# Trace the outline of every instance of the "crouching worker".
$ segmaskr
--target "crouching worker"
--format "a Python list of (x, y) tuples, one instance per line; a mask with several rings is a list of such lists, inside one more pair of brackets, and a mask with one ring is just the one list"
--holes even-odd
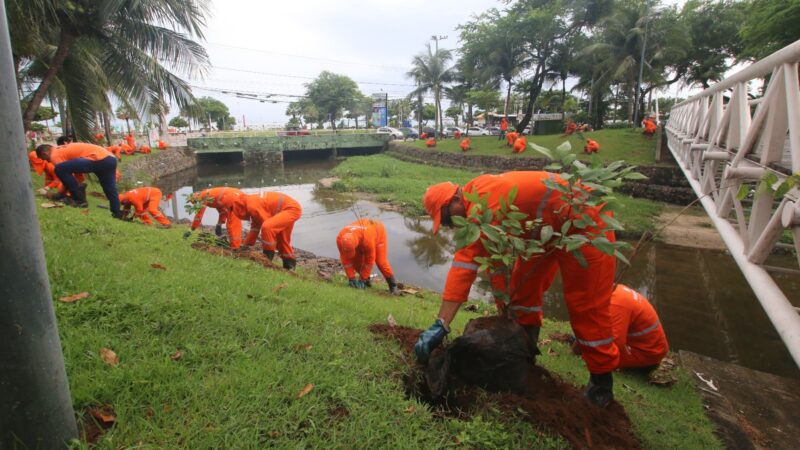
[(291, 235), (295, 222), (302, 216), (302, 209), (299, 203), (288, 195), (277, 192), (260, 192), (262, 193), (242, 196), (235, 202), (233, 212), (240, 220), (250, 220), (250, 229), (244, 242), (245, 247), (254, 245), (260, 234), (262, 243), (262, 251), (271, 261), (274, 257), (277, 248), (283, 263), (283, 268), (290, 270), (296, 268), (296, 260), (291, 243)]
[(122, 219), (126, 219), (132, 207), (134, 210), (133, 218), (139, 218), (144, 224), (148, 225), (153, 224), (148, 214), (165, 227), (171, 227), (170, 221), (159, 211), (159, 203), (162, 197), (162, 193), (158, 188), (152, 187), (142, 187), (127, 192), (119, 196), (119, 200), (123, 207)]
[(618, 284), (611, 297), (611, 312), (615, 341), (620, 353), (620, 361), (618, 367), (622, 369), (639, 368), (655, 368), (667, 354), (669, 349), (665, 333), (655, 309), (643, 295), (625, 285)]
[[(371, 286), (370, 281), (373, 265), (377, 264), (378, 268), (386, 280), (390, 294), (400, 294), (392, 270), (387, 258), (387, 239), (384, 225), (379, 220), (369, 219), (359, 219), (342, 229), (338, 235), (336, 241), (342, 263), (349, 281), (349, 286), (355, 288), (363, 288)], [(360, 274), (360, 279), (356, 281), (356, 274)]]
[(37, 147), (37, 156), (41, 159), (54, 163), (55, 174), (68, 190), (75, 205), (81, 207), (87, 207), (85, 190), (79, 188), (79, 184), (72, 173), (95, 173), (110, 204), (110, 209), (113, 217), (120, 218), (121, 214), (119, 198), (116, 186), (116, 175), (117, 159), (103, 147), (86, 143), (71, 143), (55, 148), (51, 145), (45, 144)]
[[(222, 235), (222, 225), (226, 225), (231, 249), (237, 249), (241, 247), (242, 241), (242, 222), (233, 212), (234, 205), (238, 199), (243, 198), (246, 194), (238, 189), (227, 187), (216, 187), (192, 194), (188, 202), (202, 205), (195, 215), (191, 227), (192, 231), (197, 229), (201, 225), (203, 216), (207, 207), (215, 208), (218, 212), (218, 219), (215, 229), (215, 233), (218, 237)], [(184, 234), (184, 237), (188, 237), (192, 233), (189, 231)]]
[[(562, 276), (564, 297), (569, 313), (571, 324), (583, 351), (582, 356), (590, 373), (586, 395), (591, 402), (599, 406), (606, 406), (613, 398), (613, 383), (612, 372), (619, 365), (619, 352), (614, 342), (610, 309), (610, 300), (615, 272), (616, 258), (602, 252), (587, 242), (577, 249), (582, 255), (583, 262), (565, 250), (555, 249), (529, 259), (516, 261), (510, 278), (511, 288), (506, 285), (506, 274), (489, 272), (494, 291), (511, 292), (510, 311), (528, 334), (533, 351), (532, 360), (538, 353), (536, 347), (542, 321), (542, 303), (544, 294), (559, 270)], [(603, 230), (600, 208), (587, 206), (584, 210), (568, 213), (565, 207), (568, 203), (559, 192), (544, 185), (546, 180), (563, 183), (559, 175), (546, 172), (520, 171), (494, 175), (482, 175), (472, 180), (462, 188), (452, 183), (441, 183), (429, 187), (423, 198), (424, 207), (433, 219), (433, 233), (437, 232), (440, 224), (453, 227), (453, 217), (466, 217), (475, 205), (465, 198), (465, 193), (472, 193), (486, 199), (489, 209), (494, 212), (501, 208), (501, 198), (506, 198), (513, 189), (519, 189), (513, 203), (530, 220), (541, 219), (543, 224), (559, 230), (567, 219), (573, 219), (574, 215), (588, 215)], [(417, 359), (424, 363), (449, 332), (449, 326), (463, 302), (467, 300), (470, 289), (478, 274), (479, 264), (476, 259), (490, 255), (480, 239), (456, 252), (444, 286), (438, 318), (428, 330), (422, 333), (415, 347)], [(575, 231), (590, 239), (597, 234), (598, 228), (589, 227)], [(613, 230), (604, 234), (609, 241), (614, 239)], [(498, 306), (505, 307), (499, 300)]]

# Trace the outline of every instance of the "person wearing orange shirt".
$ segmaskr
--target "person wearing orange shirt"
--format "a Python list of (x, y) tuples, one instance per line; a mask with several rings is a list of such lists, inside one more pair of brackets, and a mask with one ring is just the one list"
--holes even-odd
[[(616, 259), (587, 243), (577, 249), (585, 261), (580, 261), (568, 251), (554, 248), (544, 254), (516, 262), (511, 275), (510, 286), (506, 286), (506, 274), (490, 271), (489, 275), (494, 291), (510, 293), (511, 301), (507, 307), (527, 333), (535, 350), (542, 321), (542, 304), (544, 292), (548, 289), (557, 272), (561, 272), (565, 302), (569, 312), (571, 324), (582, 350), (582, 356), (590, 373), (586, 394), (590, 401), (603, 407), (613, 399), (613, 371), (619, 365), (619, 351), (615, 345), (610, 308), (610, 299), (614, 280)], [(560, 230), (565, 221), (586, 214), (603, 228), (601, 208), (588, 206), (579, 211), (564, 208), (567, 203), (558, 191), (547, 186), (544, 182), (565, 183), (559, 175), (541, 171), (519, 171), (493, 175), (482, 175), (472, 180), (462, 188), (452, 183), (441, 183), (429, 187), (423, 198), (424, 207), (433, 219), (433, 233), (437, 232), (441, 223), (452, 228), (454, 217), (465, 217), (475, 205), (465, 198), (467, 193), (476, 194), (486, 199), (489, 209), (495, 212), (501, 208), (500, 198), (506, 198), (513, 189), (518, 190), (513, 204), (531, 220), (541, 220), (543, 224)], [(470, 289), (478, 274), (478, 258), (490, 256), (480, 239), (456, 252), (442, 293), (442, 302), (436, 322), (421, 335), (414, 349), (419, 362), (426, 362), (432, 350), (440, 344), (449, 331), (448, 327), (462, 304), (467, 300)], [(599, 230), (596, 226), (574, 231), (591, 239), (598, 236)], [(613, 242), (615, 236), (612, 230), (602, 236)], [(505, 304), (499, 300), (498, 307), (505, 308)], [(534, 360), (538, 349), (531, 356)]]
[(163, 195), (159, 188), (152, 187), (140, 187), (119, 195), (119, 200), (123, 207), (122, 219), (126, 218), (133, 207), (134, 213), (132, 218), (140, 218), (143, 223), (147, 225), (153, 224), (148, 214), (165, 227), (169, 227), (171, 225), (169, 220), (163, 215), (159, 209), (159, 203)]
[(157, 146), (159, 150), (163, 150), (167, 149), (168, 146), (166, 142), (162, 140), (159, 140), (157, 144)]
[(515, 132), (509, 132), (506, 134), (507, 146), (512, 148), (515, 141), (519, 136), (519, 133)]
[[(386, 280), (390, 293), (395, 294), (399, 293), (392, 269), (387, 258), (387, 241), (385, 227), (380, 221), (373, 219), (359, 219), (342, 229), (338, 235), (336, 241), (342, 263), (349, 281), (349, 286), (355, 288), (364, 288), (370, 286), (370, 276), (375, 264)], [(356, 281), (356, 274), (360, 274), (360, 280)]]
[(41, 175), (44, 171), (47, 161), (40, 159), (37, 155), (36, 150), (29, 152), (28, 156), (31, 168), (34, 170), (37, 175)]
[(112, 145), (105, 148), (111, 153), (119, 160), (121, 159), (121, 149), (119, 145)]
[(570, 120), (569, 121), (562, 137), (568, 136), (573, 134), (578, 128), (577, 124), (574, 121)]
[(122, 153), (129, 156), (134, 154), (135, 152), (135, 147), (130, 146), (127, 142), (120, 142), (119, 147)]
[(498, 137), (498, 140), (502, 140), (506, 137), (506, 133), (508, 129), (508, 122), (507, 120), (504, 116), (501, 120), (499, 128), (500, 128), (500, 133)]
[(124, 138), (128, 146), (134, 149), (136, 148), (136, 144), (134, 136), (133, 137), (132, 133), (128, 133)]
[(113, 217), (121, 218), (121, 213), (115, 178), (116, 174), (117, 159), (103, 147), (87, 143), (71, 143), (66, 145), (54, 148), (52, 145), (46, 144), (37, 147), (37, 156), (41, 159), (51, 162), (55, 165), (55, 173), (68, 190), (76, 206), (83, 207), (87, 206), (85, 190), (81, 190), (73, 173), (95, 173), (109, 202), (109, 207)]
[(95, 139), (98, 144), (101, 144), (105, 137), (105, 136), (103, 133), (99, 132), (94, 135)]
[(620, 354), (619, 369), (650, 368), (657, 366), (668, 353), (669, 348), (665, 333), (655, 309), (644, 296), (627, 286), (618, 284), (612, 294), (610, 303), (615, 342)]
[(521, 153), (525, 150), (527, 146), (527, 142), (525, 136), (520, 136), (515, 139), (513, 146), (513, 153), (517, 153), (517, 154)]
[(426, 140), (426, 147), (431, 148), (435, 147), (436, 145), (436, 141), (434, 138), (430, 138)]
[(283, 268), (291, 270), (296, 267), (296, 261), (291, 243), (291, 235), (295, 222), (302, 216), (302, 209), (299, 203), (288, 195), (277, 192), (265, 192), (257, 194), (246, 195), (236, 200), (233, 212), (240, 220), (250, 220), (250, 229), (244, 242), (246, 246), (254, 245), (260, 234), (264, 253), (270, 260), (274, 259), (276, 248), (282, 260)]
[(655, 122), (654, 122), (652, 118), (648, 117), (642, 121), (644, 128), (643, 134), (648, 135), (646, 136), (651, 136), (655, 134), (657, 130), (657, 126)]
[(586, 144), (584, 147), (584, 151), (586, 154), (590, 154), (599, 152), (600, 148), (600, 144), (596, 141), (592, 139), (587, 139)]
[[(233, 212), (234, 205), (238, 199), (243, 198), (246, 194), (238, 189), (229, 187), (217, 187), (194, 193), (191, 197), (189, 201), (193, 203), (200, 203), (202, 206), (195, 215), (191, 226), (191, 230), (195, 230), (200, 227), (206, 208), (210, 207), (218, 210), (218, 219), (215, 229), (215, 233), (218, 237), (222, 235), (222, 225), (226, 225), (229, 237), (230, 247), (235, 250), (241, 247), (242, 239), (242, 222)], [(183, 237), (188, 237), (192, 231), (186, 231)]]
[(463, 153), (469, 150), (470, 150), (471, 146), (470, 139), (468, 138), (464, 138), (460, 143), (460, 147)]

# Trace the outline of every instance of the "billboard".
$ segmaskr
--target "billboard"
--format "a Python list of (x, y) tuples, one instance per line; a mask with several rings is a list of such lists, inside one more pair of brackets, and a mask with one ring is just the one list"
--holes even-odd
[(377, 127), (384, 127), (388, 125), (388, 93), (373, 93), (371, 97), (372, 97), (373, 110), (372, 115), (372, 124)]

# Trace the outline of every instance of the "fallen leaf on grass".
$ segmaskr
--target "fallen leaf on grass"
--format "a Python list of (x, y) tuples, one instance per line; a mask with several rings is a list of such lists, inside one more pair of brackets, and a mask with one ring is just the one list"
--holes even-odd
[(285, 283), (281, 283), (278, 285), (273, 289), (274, 293), (279, 294), (282, 289), (288, 286), (288, 283), (284, 282)]
[(552, 341), (551, 339), (544, 339), (540, 341), (539, 340), (539, 344), (543, 346), (551, 345)]
[(268, 434), (269, 437), (274, 439), (280, 437), (281, 435), (281, 433), (277, 431), (270, 431)]
[(557, 352), (551, 348), (548, 348), (548, 352), (547, 352), (549, 356), (558, 356), (558, 352)]
[(64, 206), (63, 204), (52, 203), (50, 202), (46, 202), (41, 204), (41, 207), (46, 209), (55, 208), (60, 208)]
[(164, 413), (168, 413), (172, 411), (172, 407), (168, 404), (164, 404), (163, 407), (163, 411)]
[(112, 350), (104, 347), (105, 348), (101, 348), (99, 352), (101, 357), (105, 363), (111, 366), (116, 366), (119, 364), (120, 360), (119, 356)]
[(299, 344), (295, 345), (295, 348), (298, 350), (311, 350), (313, 347), (313, 345), (309, 343), (304, 343), (306, 344)]
[(152, 268), (157, 269), (163, 270), (167, 270), (167, 267), (159, 263), (152, 263), (151, 266)]
[(405, 288), (400, 291), (401, 293), (409, 295), (415, 295), (420, 292), (418, 290), (410, 288)]
[(415, 405), (409, 405), (404, 411), (407, 413), (412, 414), (417, 411)]
[(82, 211), (81, 209), (81, 214), (85, 215), (89, 215), (89, 209), (83, 209)]
[(152, 408), (148, 407), (146, 411), (146, 417), (149, 419), (153, 417), (154, 416), (154, 412)]
[(76, 294), (59, 298), (59, 301), (66, 303), (72, 303), (85, 298), (87, 298), (91, 295), (87, 292), (83, 292)]
[(387, 318), (387, 321), (390, 326), (391, 327), (395, 327), (397, 326), (397, 322), (396, 321), (392, 314), (389, 314)]
[(674, 360), (668, 358), (664, 358), (656, 369), (651, 372), (648, 377), (648, 383), (654, 385), (662, 387), (670, 387), (678, 381), (674, 373), (677, 366)]
[(297, 398), (301, 398), (309, 393), (314, 389), (314, 385), (309, 383), (298, 393)]
[(182, 357), (182, 352), (179, 350), (178, 349), (175, 353), (170, 356), (170, 359), (174, 361), (177, 361), (181, 359)]
[(116, 415), (114, 409), (109, 405), (102, 405), (104, 406), (89, 409), (89, 413), (97, 420), (104, 424), (110, 424), (114, 423), (116, 419)]

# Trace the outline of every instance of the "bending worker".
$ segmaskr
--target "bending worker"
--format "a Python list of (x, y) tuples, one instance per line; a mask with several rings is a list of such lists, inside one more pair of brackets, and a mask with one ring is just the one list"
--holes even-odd
[(299, 203), (289, 196), (278, 192), (264, 192), (258, 194), (246, 195), (236, 200), (233, 212), (240, 220), (250, 220), (250, 229), (244, 242), (247, 247), (255, 243), (260, 234), (262, 242), (262, 249), (264, 253), (271, 261), (274, 257), (277, 248), (282, 260), (283, 268), (291, 270), (296, 267), (296, 261), (291, 243), (291, 235), (295, 222), (302, 216), (302, 209)]
[(37, 147), (37, 156), (41, 159), (52, 162), (55, 166), (55, 173), (70, 193), (76, 205), (84, 208), (87, 204), (85, 190), (81, 190), (73, 173), (94, 173), (98, 178), (105, 195), (110, 203), (110, 209), (113, 217), (121, 218), (120, 204), (116, 186), (116, 175), (117, 159), (103, 147), (97, 145), (85, 143), (71, 143), (55, 148), (51, 145), (45, 144)]
[[(230, 241), (229, 240), (231, 249), (237, 249), (241, 247), (242, 239), (242, 222), (233, 212), (234, 205), (238, 199), (243, 198), (246, 194), (238, 189), (229, 187), (216, 187), (192, 194), (189, 201), (193, 203), (200, 202), (202, 206), (195, 215), (191, 227), (192, 231), (196, 229), (201, 225), (203, 216), (207, 207), (215, 208), (218, 212), (218, 219), (215, 229), (215, 233), (218, 237), (222, 235), (222, 225), (226, 225)], [(191, 231), (185, 233), (184, 237), (188, 237)]]
[(124, 207), (122, 218), (126, 218), (133, 206), (134, 210), (133, 218), (140, 218), (143, 223), (147, 225), (153, 224), (148, 214), (165, 227), (171, 226), (170, 221), (159, 211), (159, 206), (162, 196), (160, 189), (153, 187), (141, 187), (127, 192), (119, 196), (119, 201)]
[(611, 297), (611, 313), (615, 338), (615, 343), (619, 350), (620, 358), (618, 368), (622, 369), (637, 368), (649, 368), (657, 366), (667, 354), (669, 349), (665, 333), (658, 316), (654, 308), (643, 295), (625, 285), (618, 284)]
[[(375, 263), (386, 280), (390, 293), (397, 294), (398, 290), (391, 267), (387, 258), (387, 239), (384, 225), (380, 221), (373, 219), (359, 219), (342, 229), (338, 235), (336, 241), (342, 263), (349, 281), (349, 286), (356, 288), (370, 287), (370, 276)], [(356, 280), (356, 273), (360, 274), (360, 280)]]
[[(619, 352), (614, 343), (610, 310), (609, 306), (615, 270), (616, 259), (585, 243), (578, 249), (585, 260), (586, 268), (571, 254), (563, 250), (550, 248), (546, 252), (527, 261), (517, 260), (511, 276), (511, 290), (506, 287), (503, 273), (490, 273), (493, 291), (510, 292), (511, 301), (510, 308), (527, 333), (535, 350), (542, 321), (542, 297), (556, 272), (560, 270), (562, 276), (564, 296), (569, 311), (571, 324), (583, 351), (582, 356), (591, 376), (586, 392), (587, 397), (596, 405), (605, 406), (613, 399), (613, 380), (611, 372), (619, 365)], [(539, 219), (559, 231), (566, 218), (566, 202), (558, 191), (553, 191), (544, 184), (545, 179), (563, 183), (558, 175), (545, 172), (521, 171), (494, 175), (481, 175), (462, 187), (448, 182), (430, 186), (424, 195), (423, 204), (433, 220), (433, 232), (437, 232), (441, 223), (452, 228), (454, 216), (466, 217), (473, 206), (465, 197), (464, 193), (473, 193), (487, 198), (489, 208), (493, 211), (500, 209), (500, 197), (505, 198), (513, 188), (519, 189), (513, 204), (530, 219)], [(423, 333), (414, 347), (419, 362), (426, 362), (432, 350), (440, 344), (449, 330), (449, 326), (462, 303), (466, 301), (480, 265), (475, 258), (489, 256), (480, 239), (457, 251), (447, 277), (437, 321)], [(599, 208), (587, 207), (582, 211), (573, 211), (572, 217), (586, 214), (602, 225)], [(588, 227), (582, 230), (572, 230), (591, 238), (597, 234), (598, 230)], [(608, 232), (606, 237), (613, 241), (613, 232)], [(505, 307), (501, 301), (498, 306)]]

